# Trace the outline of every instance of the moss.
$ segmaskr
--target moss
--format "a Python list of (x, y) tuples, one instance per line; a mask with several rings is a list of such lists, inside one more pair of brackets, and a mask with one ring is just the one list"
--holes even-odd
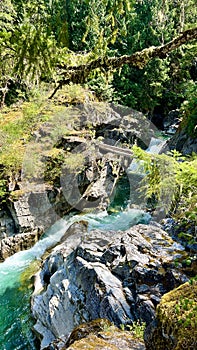
[[(197, 342), (197, 318), (196, 320), (197, 312), (197, 281), (193, 281), (192, 283), (187, 283), (170, 292), (163, 296), (159, 305), (157, 309), (157, 317), (159, 324), (160, 332), (160, 336), (165, 335), (166, 343), (157, 335), (157, 344), (155, 349), (167, 349), (180, 350), (186, 348), (192, 350), (196, 348)], [(164, 343), (164, 347), (162, 347), (161, 343)]]
[(10, 197), (11, 201), (15, 201), (19, 200), (19, 198), (23, 196), (25, 193), (24, 188), (23, 190), (21, 189), (22, 190), (17, 190), (13, 191), (10, 193)]
[(112, 325), (112, 324), (109, 320), (105, 319), (97, 319), (90, 322), (82, 324), (76, 327), (75, 328), (70, 335), (69, 339), (67, 344), (69, 345), (75, 342), (76, 341), (86, 337), (87, 336), (91, 333), (98, 334), (98, 332), (99, 332), (105, 329), (109, 329)]
[(71, 346), (67, 349), (72, 350), (77, 349), (81, 350), (83, 349), (87, 349), (91, 350), (92, 349), (97, 350), (102, 349), (111, 350), (115, 350), (118, 348), (113, 345), (110, 344), (103, 339), (99, 338), (95, 335), (92, 334), (87, 337), (88, 338), (81, 339), (81, 340), (76, 342)]
[(130, 332), (111, 330), (113, 331), (104, 332), (100, 332), (98, 336), (93, 334), (89, 334), (87, 337), (77, 341), (67, 348), (67, 347), (62, 348), (62, 350), (66, 349), (71, 350), (80, 350), (84, 349), (95, 350), (126, 350), (130, 349), (137, 350), (145, 350), (145, 347), (143, 343), (133, 338), (129, 333)]
[(83, 88), (81, 85), (77, 84), (70, 84), (70, 85), (63, 86), (61, 90), (57, 91), (57, 92), (54, 99), (54, 103), (60, 105), (60, 104), (67, 105), (75, 105), (89, 101), (95, 101), (95, 96), (92, 92), (87, 89)]
[(70, 338), (66, 345), (63, 349), (75, 350), (80, 349), (90, 349), (114, 350), (125, 350), (130, 349), (137, 350), (141, 350), (145, 349), (144, 343), (137, 339), (135, 335), (130, 332), (122, 330), (122, 331), (112, 324), (109, 320), (103, 319), (99, 319), (86, 323), (82, 324), (74, 329), (70, 336)]
[(20, 288), (22, 289), (27, 287), (28, 285), (28, 288), (32, 288), (33, 286), (33, 277), (40, 268), (41, 264), (41, 261), (39, 260), (33, 260), (30, 265), (23, 271), (20, 277), (21, 286)]
[[(51, 158), (51, 163), (59, 164), (60, 152), (55, 147), (57, 141), (63, 136), (74, 133), (78, 126), (79, 110), (72, 107), (66, 107), (57, 101), (50, 101), (43, 97), (42, 99), (30, 102), (23, 103), (20, 107), (11, 109), (6, 108), (0, 112), (0, 163), (1, 167), (0, 186), (0, 196), (5, 198), (9, 196), (8, 183), (10, 177), (18, 179), (25, 161), (25, 175), (30, 178), (34, 179), (43, 176), (42, 169), (42, 156), (46, 159), (45, 151), (48, 150), (50, 154), (47, 156)], [(81, 87), (72, 85), (67, 87), (58, 93), (58, 97), (60, 100), (65, 98), (69, 101), (74, 101), (77, 103), (83, 103), (87, 100), (93, 100), (92, 94)], [(58, 169), (50, 176), (50, 181), (57, 177)], [(69, 166), (74, 167), (73, 160), (68, 158), (67, 162)], [(33, 148), (31, 151), (31, 143), (33, 143)], [(29, 158), (27, 162), (26, 155)], [(80, 162), (78, 158), (77, 164)]]
[(88, 323), (83, 324), (75, 328), (71, 334), (69, 339), (66, 345), (61, 349), (67, 349), (71, 350), (78, 349), (91, 349), (98, 350), (102, 349), (109, 350), (123, 350), (127, 349), (140, 350), (145, 350), (144, 343), (135, 338), (132, 333), (126, 331), (122, 331), (112, 324), (109, 320), (105, 319), (98, 319), (92, 321)]

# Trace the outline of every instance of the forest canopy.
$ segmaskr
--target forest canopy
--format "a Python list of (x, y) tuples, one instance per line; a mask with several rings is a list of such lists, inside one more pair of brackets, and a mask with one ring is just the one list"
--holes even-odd
[[(43, 0), (39, 1), (33, 0), (1, 0), (0, 5), (0, 100), (1, 106), (8, 105), (21, 99), (27, 99), (33, 88), (39, 88), (43, 82), (58, 87), (65, 83), (80, 83), (85, 84), (102, 100), (115, 101), (137, 109), (151, 116), (155, 113), (167, 114), (170, 110), (179, 108), (189, 98), (196, 102), (197, 49), (196, 36), (197, 9), (195, 5), (195, 0), (140, 0), (136, 1), (128, 0)], [(176, 45), (169, 47), (167, 43), (176, 43)]]

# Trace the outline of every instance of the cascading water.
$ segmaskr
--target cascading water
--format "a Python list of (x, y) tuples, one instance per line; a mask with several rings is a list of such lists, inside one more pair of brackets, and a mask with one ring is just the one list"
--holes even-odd
[(34, 342), (34, 337), (31, 331), (32, 322), (30, 310), (30, 296), (32, 292), (31, 287), (31, 281), (25, 281), (25, 283), (20, 282), (22, 274), (33, 261), (40, 258), (43, 254), (45, 250), (55, 244), (61, 237), (67, 228), (72, 222), (72, 217), (67, 225), (66, 220), (61, 220), (54, 225), (47, 233), (45, 238), (41, 240), (31, 249), (20, 252), (8, 258), (4, 262), (0, 264), (0, 341), (0, 349), (3, 350), (36, 349)]
[(35, 259), (39, 259), (47, 249), (59, 241), (66, 230), (73, 222), (83, 219), (89, 222), (89, 231), (98, 228), (105, 230), (125, 230), (138, 223), (148, 223), (150, 219), (150, 215), (141, 210), (131, 209), (124, 210), (125, 211), (110, 215), (105, 212), (94, 214), (78, 215), (60, 220), (47, 231), (44, 238), (35, 244), (34, 247), (26, 251), (17, 253), (0, 264), (0, 305), (1, 309), (0, 316), (0, 349), (5, 350), (28, 350), (26, 349), (35, 350), (34, 337), (31, 331), (32, 322), (30, 309), (31, 281), (26, 281), (25, 285), (21, 283), (21, 276), (24, 271)]
[[(104, 230), (125, 230), (134, 225), (140, 223), (148, 223), (150, 220), (150, 215), (141, 210), (127, 208), (124, 210), (110, 215), (106, 212), (94, 214), (75, 215), (71, 217), (67, 217), (58, 221), (45, 233), (44, 237), (29, 250), (20, 252), (5, 260), (7, 261), (0, 264), (0, 350), (36, 350), (36, 346), (34, 340), (34, 336), (31, 330), (33, 323), (31, 318), (30, 303), (30, 298), (32, 291), (32, 282), (25, 279), (25, 283), (21, 281), (21, 277), (26, 269), (31, 265), (33, 261), (39, 260), (46, 250), (57, 243), (71, 224), (82, 219), (88, 221), (89, 225), (89, 231), (98, 228)], [(157, 153), (163, 145), (154, 138), (147, 151)], [(128, 172), (136, 171), (136, 163), (132, 162)], [(125, 207), (125, 200), (122, 207)]]

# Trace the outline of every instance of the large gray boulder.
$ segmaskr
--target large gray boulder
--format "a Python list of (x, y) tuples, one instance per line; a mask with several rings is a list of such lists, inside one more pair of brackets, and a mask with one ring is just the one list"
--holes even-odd
[(32, 301), (32, 311), (36, 322), (34, 328), (41, 341), (41, 348), (46, 346), (57, 337), (66, 336), (79, 324), (99, 318), (106, 318), (118, 326), (122, 324), (130, 324), (135, 320), (140, 319), (148, 324), (155, 318), (155, 308), (163, 294), (188, 280), (186, 276), (177, 269), (177, 261), (185, 255), (184, 248), (173, 241), (157, 224), (145, 225), (137, 225), (124, 232), (118, 231), (107, 231), (95, 230), (91, 232), (86, 232), (86, 223), (73, 224), (66, 233), (61, 244), (56, 247), (44, 263), (42, 271), (36, 277), (36, 288)]

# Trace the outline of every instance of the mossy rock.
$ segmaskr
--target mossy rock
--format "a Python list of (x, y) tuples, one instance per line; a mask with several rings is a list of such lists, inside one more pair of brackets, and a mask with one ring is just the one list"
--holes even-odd
[(97, 319), (90, 322), (82, 324), (78, 326), (72, 331), (68, 340), (58, 339), (53, 342), (46, 348), (43, 350), (81, 350), (85, 349), (94, 350), (132, 350), (145, 350), (145, 346), (143, 342), (136, 338), (128, 331), (123, 331), (119, 329), (115, 326), (107, 319)]
[(156, 320), (146, 329), (145, 336), (146, 350), (152, 350), (154, 347), (154, 350), (183, 350), (181, 349), (193, 350), (197, 348), (197, 281), (193, 280), (192, 283), (186, 283), (163, 296), (160, 303), (157, 308), (156, 316)]
[(97, 319), (90, 322), (82, 324), (74, 328), (74, 329), (71, 333), (67, 343), (67, 346), (70, 345), (76, 341), (77, 341), (88, 336), (90, 334), (92, 334), (97, 335), (97, 334), (105, 329), (109, 329), (108, 330), (112, 327), (114, 327), (112, 323), (109, 320), (105, 319)]
[(120, 332), (116, 331), (111, 331), (106, 332), (102, 332), (97, 336), (93, 334), (88, 335), (87, 337), (77, 341), (67, 348), (69, 350), (82, 350), (84, 349), (95, 350), (145, 350), (145, 347), (143, 343), (133, 338), (129, 333), (124, 331)]

